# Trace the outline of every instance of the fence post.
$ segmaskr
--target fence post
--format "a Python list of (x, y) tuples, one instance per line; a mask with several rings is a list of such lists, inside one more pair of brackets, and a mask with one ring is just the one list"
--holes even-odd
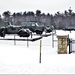
[(31, 33), (31, 39), (32, 37), (32, 31)]
[(29, 47), (29, 43), (28, 38), (27, 36), (27, 47)]
[(69, 55), (70, 53), (70, 39), (68, 40), (69, 42)]
[(40, 56), (39, 63), (41, 63), (41, 52), (42, 48), (41, 50), (42, 46), (42, 40), (40, 40)]
[(52, 30), (52, 48), (54, 48), (54, 35)]
[(14, 34), (14, 45), (16, 45), (16, 41), (15, 38), (16, 38)]

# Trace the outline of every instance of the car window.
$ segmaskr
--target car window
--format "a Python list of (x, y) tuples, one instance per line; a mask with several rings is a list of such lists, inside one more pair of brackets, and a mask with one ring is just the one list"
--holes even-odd
[(32, 24), (32, 26), (35, 26), (35, 24)]

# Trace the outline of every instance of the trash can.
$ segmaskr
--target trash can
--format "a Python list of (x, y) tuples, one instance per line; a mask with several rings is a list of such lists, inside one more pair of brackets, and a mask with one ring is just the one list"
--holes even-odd
[(67, 35), (63, 35), (61, 36), (57, 36), (58, 40), (58, 52), (57, 50), (58, 54), (67, 54), (67, 40), (68, 36)]

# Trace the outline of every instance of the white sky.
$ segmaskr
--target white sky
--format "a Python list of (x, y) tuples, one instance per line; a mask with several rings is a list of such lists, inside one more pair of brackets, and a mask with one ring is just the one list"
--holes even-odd
[(34, 11), (34, 13), (37, 9), (41, 10), (42, 14), (44, 11), (44, 13), (48, 13), (48, 12), (52, 14), (56, 13), (57, 11), (64, 12), (64, 10), (68, 10), (68, 9), (70, 6), (75, 13), (75, 0), (0, 0), (0, 14), (4, 13), (3, 12), (8, 10), (13, 13), (14, 12), (19, 12), (30, 11)]

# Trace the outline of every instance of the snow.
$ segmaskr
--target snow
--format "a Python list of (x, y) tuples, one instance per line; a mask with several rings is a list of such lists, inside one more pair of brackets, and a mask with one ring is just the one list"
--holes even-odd
[[(58, 45), (57, 41), (55, 41), (54, 45), (54, 49), (52, 46), (52, 36), (47, 36), (49, 37), (44, 37), (41, 39), (42, 41), (42, 46), (41, 57), (42, 55), (41, 59), (41, 63), (39, 63), (40, 55), (40, 40), (35, 41), (36, 42), (30, 42), (29, 40), (29, 47), (27, 47), (27, 42), (25, 41), (16, 41), (16, 45), (14, 45), (14, 41), (0, 40), (0, 74), (75, 74), (75, 55), (74, 53), (70, 54), (58, 54), (57, 51), (58, 46), (57, 43)], [(57, 35), (61, 35), (62, 32), (62, 35), (66, 35), (70, 34), (69, 35), (72, 39), (73, 34), (75, 34), (75, 33), (73, 30), (71, 33), (67, 31), (57, 30), (56, 32), (56, 36), (55, 34), (54, 39), (57, 40)], [(13, 35), (11, 36), (9, 35), (4, 38), (10, 38), (8, 37), (12, 38), (14, 37)], [(18, 38), (17, 35), (16, 38)], [(74, 40), (74, 37), (73, 38)]]

